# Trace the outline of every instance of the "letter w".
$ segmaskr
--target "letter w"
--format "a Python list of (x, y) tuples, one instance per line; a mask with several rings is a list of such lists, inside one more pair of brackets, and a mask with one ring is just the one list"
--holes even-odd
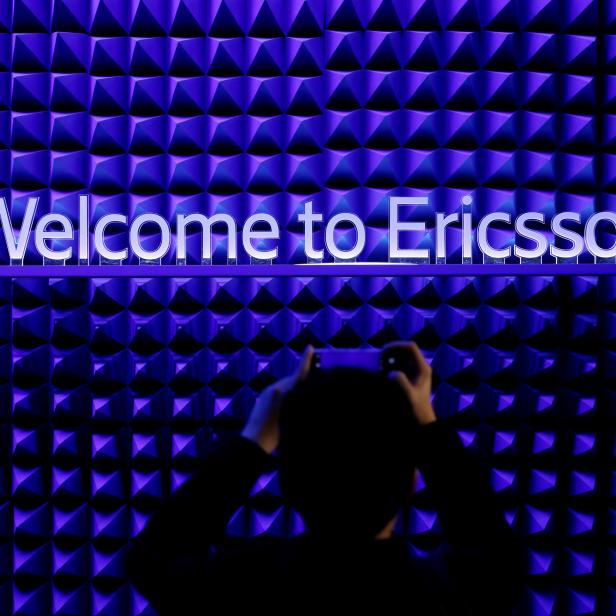
[(23, 260), (26, 248), (31, 231), (33, 221), (39, 198), (32, 197), (28, 199), (24, 216), (22, 222), (21, 229), (17, 230), (18, 239), (16, 239), (11, 222), (6, 200), (4, 197), (0, 199), (0, 223), (2, 227), (7, 248), (11, 260)]

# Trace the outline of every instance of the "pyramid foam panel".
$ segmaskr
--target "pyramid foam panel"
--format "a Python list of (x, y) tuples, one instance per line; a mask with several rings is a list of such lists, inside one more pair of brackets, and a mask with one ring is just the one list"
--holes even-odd
[[(281, 244), (281, 261), (296, 260), (298, 230), (293, 221), (299, 205), (311, 199), (326, 216), (350, 208), (367, 222), (369, 258), (382, 259), (388, 196), (427, 193), (441, 211), (457, 209), (462, 195), (473, 193), (478, 214), (496, 210), (588, 213), (616, 207), (616, 8), (599, 0), (327, 0), (87, 0), (0, 0), (0, 195), (8, 199), (18, 222), (29, 195), (39, 197), (40, 212), (57, 211), (74, 218), (78, 194), (90, 193), (93, 212), (174, 214), (225, 211), (245, 217), (258, 210), (275, 214), (290, 241)], [(24, 614), (153, 614), (127, 581), (122, 557), (161, 500), (183, 483), (213, 439), (240, 428), (258, 391), (284, 373), (308, 342), (320, 347), (378, 347), (396, 338), (415, 338), (435, 368), (437, 411), (457, 428), (464, 443), (490, 466), (493, 488), (526, 547), (528, 574), (520, 615), (616, 614), (616, 280), (611, 277), (373, 277), (362, 278), (2, 279), (0, 283), (0, 613)], [(291, 535), (303, 529), (301, 518), (284, 506), (275, 473), (260, 477), (248, 502), (228, 522), (231, 535)], [(398, 526), (419, 552), (435, 548), (444, 538), (428, 493), (420, 483), (414, 507), (403, 512)], [(451, 246), (450, 259), (459, 259), (459, 247)], [(189, 241), (189, 259), (200, 246)]]

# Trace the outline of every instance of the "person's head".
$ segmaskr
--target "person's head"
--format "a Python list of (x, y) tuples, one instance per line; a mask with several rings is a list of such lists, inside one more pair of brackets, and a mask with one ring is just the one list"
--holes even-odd
[(355, 368), (340, 367), (321, 371), (313, 371), (284, 397), (280, 413), (280, 439), (277, 451), (279, 460), (281, 489), (289, 504), (301, 514), (310, 532), (326, 535), (349, 535), (355, 537), (375, 537), (393, 518), (411, 494), (414, 485), (416, 424), (409, 400), (398, 383), (382, 373)]

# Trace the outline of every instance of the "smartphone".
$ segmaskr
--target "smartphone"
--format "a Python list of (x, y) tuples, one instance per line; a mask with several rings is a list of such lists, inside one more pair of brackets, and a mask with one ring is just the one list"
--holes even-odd
[(418, 374), (418, 368), (411, 353), (403, 348), (393, 347), (382, 350), (376, 349), (322, 349), (315, 351), (312, 367), (317, 370), (338, 367), (355, 367), (373, 371), (382, 371), (387, 373), (393, 371), (402, 371), (409, 379), (414, 380)]

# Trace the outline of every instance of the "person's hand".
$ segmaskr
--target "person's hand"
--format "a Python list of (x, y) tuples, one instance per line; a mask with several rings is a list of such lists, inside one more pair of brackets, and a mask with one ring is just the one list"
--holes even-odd
[(419, 348), (415, 342), (396, 342), (386, 345), (386, 348), (397, 348), (406, 349), (412, 357), (417, 366), (418, 370), (417, 376), (412, 380), (407, 377), (403, 372), (395, 371), (390, 373), (390, 377), (397, 381), (401, 386), (410, 400), (415, 417), (420, 425), (426, 425), (435, 422), (437, 418), (431, 402), (432, 370)]
[(284, 397), (298, 382), (306, 377), (310, 369), (314, 353), (314, 348), (310, 344), (304, 352), (298, 367), (294, 373), (268, 386), (262, 391), (257, 400), (246, 425), (241, 435), (253, 441), (269, 454), (277, 447), (279, 439), (279, 428), (278, 421), (282, 401)]

